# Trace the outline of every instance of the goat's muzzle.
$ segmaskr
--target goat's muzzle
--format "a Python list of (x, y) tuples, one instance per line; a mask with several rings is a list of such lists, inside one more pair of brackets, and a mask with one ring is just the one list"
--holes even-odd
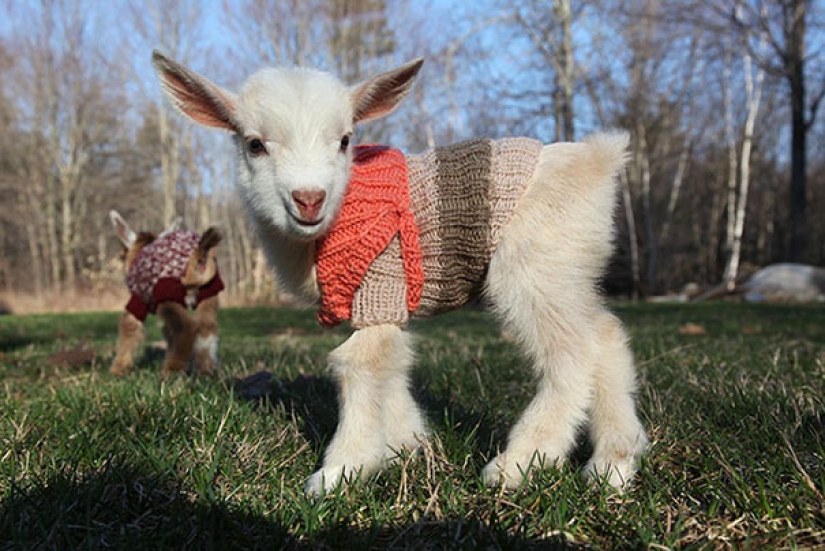
[(322, 190), (297, 190), (292, 192), (292, 198), (300, 216), (299, 222), (306, 225), (315, 225), (321, 222), (319, 216), (320, 212), (326, 197), (326, 192)]

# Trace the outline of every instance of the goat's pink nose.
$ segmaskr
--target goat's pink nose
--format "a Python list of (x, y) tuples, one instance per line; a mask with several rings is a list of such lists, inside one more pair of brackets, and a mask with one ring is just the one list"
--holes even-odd
[(326, 192), (322, 190), (297, 190), (292, 192), (292, 198), (302, 218), (312, 222), (318, 215), (326, 196)]

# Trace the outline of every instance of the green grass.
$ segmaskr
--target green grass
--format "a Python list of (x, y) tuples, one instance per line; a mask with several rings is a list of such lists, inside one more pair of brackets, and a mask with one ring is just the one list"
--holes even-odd
[[(483, 487), (479, 471), (505, 441), (507, 431), (531, 396), (533, 381), (526, 364), (483, 312), (464, 311), (416, 325), (420, 351), (414, 379), (415, 392), (428, 411), (434, 433), (421, 454), (409, 457), (375, 477), (314, 501), (303, 496), (303, 482), (316, 469), (336, 422), (335, 388), (325, 373), (325, 354), (346, 337), (346, 331), (321, 332), (309, 311), (231, 308), (222, 311), (221, 376), (215, 379), (178, 378), (163, 383), (159, 376), (161, 356), (148, 350), (132, 376), (118, 380), (106, 372), (114, 350), (117, 314), (44, 315), (0, 318), (0, 492), (0, 549), (319, 548), (611, 549), (630, 548), (811, 548), (825, 546), (823, 381), (825, 377), (825, 307), (787, 307), (716, 303), (699, 305), (619, 305), (616, 309), (630, 330), (639, 365), (641, 413), (653, 441), (634, 486), (623, 495), (585, 484), (578, 471), (590, 452), (584, 438), (570, 465), (537, 473), (514, 493)], [(269, 394), (260, 399), (242, 398), (238, 381), (263, 370), (272, 374)], [(679, 329), (689, 322), (705, 328), (705, 335), (682, 335)], [(159, 329), (151, 321), (148, 341), (159, 340)]]

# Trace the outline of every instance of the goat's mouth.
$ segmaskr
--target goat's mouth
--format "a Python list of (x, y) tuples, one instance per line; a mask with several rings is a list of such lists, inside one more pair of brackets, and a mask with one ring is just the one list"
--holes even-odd
[(323, 217), (319, 217), (316, 219), (306, 219), (298, 216), (292, 215), (293, 218), (299, 226), (309, 228), (318, 226), (322, 223), (324, 219)]
[(306, 218), (296, 215), (290, 213), (293, 224), (293, 234), (300, 239), (308, 239), (312, 240), (324, 233), (326, 217), (322, 216), (318, 216), (317, 218)]

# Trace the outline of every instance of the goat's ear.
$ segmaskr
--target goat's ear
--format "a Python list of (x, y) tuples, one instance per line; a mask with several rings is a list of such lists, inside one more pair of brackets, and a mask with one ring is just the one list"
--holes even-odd
[(157, 51), (153, 51), (152, 61), (161, 82), (163, 89), (177, 109), (197, 123), (207, 126), (228, 130), (236, 133), (240, 132), (235, 116), (237, 99), (234, 94), (223, 89)]
[(202, 235), (199, 241), (198, 248), (204, 254), (219, 244), (222, 240), (223, 236), (219, 229), (213, 226), (207, 229)]
[(411, 90), (415, 78), (424, 63), (423, 58), (418, 58), (394, 70), (380, 74), (354, 87), (352, 92), (353, 102), (353, 122), (358, 123), (380, 118), (391, 113), (408, 94)]
[(176, 231), (180, 229), (182, 225), (183, 221), (181, 217), (177, 215), (173, 220), (168, 227), (161, 232), (160, 237)]
[(116, 234), (126, 249), (133, 247), (137, 237), (136, 233), (130, 228), (128, 224), (117, 211), (111, 210), (109, 214), (112, 223)]

